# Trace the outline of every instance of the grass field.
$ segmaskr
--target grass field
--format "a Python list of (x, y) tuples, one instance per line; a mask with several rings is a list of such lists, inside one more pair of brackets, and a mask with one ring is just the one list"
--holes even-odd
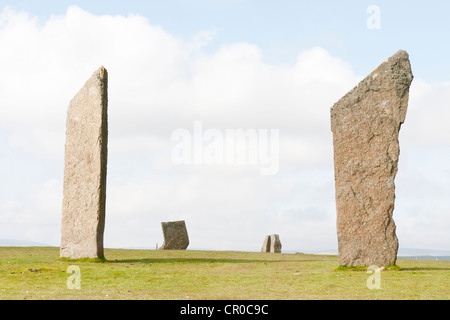
[[(106, 260), (101, 262), (92, 260), (66, 261), (59, 258), (59, 248), (51, 247), (0, 247), (0, 299), (12, 299), (16, 300), (29, 299), (80, 299), (84, 300), (99, 299), (152, 299), (175, 300), (204, 299), (214, 300), (219, 299), (281, 300), (290, 299), (450, 299), (450, 261), (398, 260), (396, 268), (380, 272), (380, 289), (368, 289), (367, 281), (372, 275), (363, 270), (339, 270), (336, 256), (297, 254), (277, 254), (253, 252), (213, 251), (200, 251), (192, 250), (182, 251), (105, 249)], [(79, 267), (81, 283), (79, 289), (68, 289), (68, 279), (76, 276), (66, 271), (71, 264)], [(76, 283), (69, 280), (69, 285)]]

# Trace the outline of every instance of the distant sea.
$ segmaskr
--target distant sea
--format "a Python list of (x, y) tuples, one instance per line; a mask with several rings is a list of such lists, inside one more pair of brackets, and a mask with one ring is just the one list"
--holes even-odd
[[(425, 260), (448, 261), (450, 261), (450, 250), (442, 250), (424, 249), (404, 248), (400, 248), (397, 257), (399, 259)], [(306, 253), (328, 255), (338, 255), (337, 249), (328, 249), (330, 250), (325, 250), (318, 252), (312, 252), (297, 250), (299, 251), (281, 251), (287, 253), (299, 253), (301, 252)]]

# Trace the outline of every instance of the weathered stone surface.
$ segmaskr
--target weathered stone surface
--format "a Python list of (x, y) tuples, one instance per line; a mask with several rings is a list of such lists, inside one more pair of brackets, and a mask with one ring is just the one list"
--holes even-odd
[(105, 219), (106, 182), (107, 152), (107, 101), (107, 70), (101, 66), (85, 84), (70, 102), (67, 113), (66, 128), (65, 161), (63, 195), (60, 256), (73, 259), (102, 257), (104, 253), (103, 248), (103, 238)]
[(180, 221), (164, 222), (161, 223), (163, 232), (164, 240), (164, 244), (158, 249), (163, 250), (184, 250), (188, 247), (189, 243), (189, 239), (186, 227), (185, 220)]
[(394, 180), (396, 175), (399, 156), (399, 129), (405, 118), (408, 104), (409, 90), (413, 77), (407, 52), (400, 50), (364, 79), (331, 108), (331, 127), (333, 134), (338, 247), (339, 247), (339, 263), (344, 266), (357, 265), (366, 266), (395, 264), (397, 256), (398, 244), (393, 217), (395, 190)]
[(273, 234), (271, 235), (267, 235), (264, 241), (261, 251), (262, 252), (281, 253), (281, 249), (282, 247), (280, 239), (278, 234)]

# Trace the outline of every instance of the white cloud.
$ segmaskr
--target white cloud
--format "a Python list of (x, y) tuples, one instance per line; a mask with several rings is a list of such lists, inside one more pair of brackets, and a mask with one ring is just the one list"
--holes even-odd
[[(263, 62), (261, 49), (251, 43), (234, 43), (222, 46), (208, 54), (202, 49), (216, 34), (216, 30), (201, 31), (190, 40), (177, 38), (158, 26), (153, 26), (142, 16), (97, 16), (76, 7), (69, 7), (66, 13), (41, 21), (27, 14), (6, 7), (0, 14), (0, 129), (7, 138), (9, 158), (0, 160), (1, 170), (7, 170), (8, 162), (26, 155), (34, 162), (33, 169), (52, 163), (63, 163), (65, 120), (68, 103), (91, 74), (102, 64), (109, 71), (109, 156), (105, 242), (107, 246), (154, 247), (155, 242), (162, 244), (160, 222), (175, 219), (186, 219), (192, 247), (223, 249), (259, 250), (266, 234), (279, 233), (285, 249), (302, 249), (319, 250), (336, 246), (332, 144), (329, 116), (330, 107), (362, 78), (354, 74), (349, 64), (317, 46), (301, 53), (293, 66), (272, 65)], [(175, 144), (170, 138), (173, 131), (180, 128), (193, 130), (194, 121), (202, 121), (205, 128), (224, 129), (280, 129), (280, 169), (275, 176), (261, 176), (258, 167), (253, 165), (175, 165), (170, 158), (171, 150)], [(44, 229), (27, 223), (28, 234), (37, 238), (31, 240), (59, 245), (60, 198), (62, 194), (62, 169), (56, 166), (54, 171), (44, 170), (27, 183), (36, 187), (25, 201), (18, 196), (9, 200), (0, 198), (0, 219), (12, 232), (21, 228), (18, 223), (24, 220), (35, 221), (32, 214), (42, 214), (40, 221), (46, 225)], [(444, 145), (449, 139), (442, 114), (449, 114), (444, 104), (448, 99), (448, 84), (433, 85), (414, 80), (418, 83), (411, 88), (411, 106), (400, 137), (408, 144), (437, 142)], [(437, 207), (443, 226), (450, 222), (442, 214), (448, 203)], [(410, 162), (408, 169), (413, 172), (426, 165)], [(403, 159), (408, 155), (408, 146), (401, 146)], [(417, 138), (416, 127), (427, 133)], [(399, 194), (408, 194), (405, 185)], [(400, 212), (405, 210), (400, 198)]]
[(43, 183), (35, 193), (28, 194), (24, 192), (21, 198), (9, 200), (0, 203), (0, 222), (1, 220), (0, 233), (3, 238), (34, 241), (50, 244), (59, 244), (60, 236), (59, 230), (61, 217), (55, 214), (61, 211), (62, 203), (62, 191), (60, 187), (60, 181), (52, 179)]
[(447, 102), (450, 101), (450, 82), (433, 84), (427, 83), (419, 79), (414, 79), (411, 88), (411, 92), (409, 101), (407, 117), (402, 128), (402, 137), (405, 143), (417, 145), (436, 146), (450, 146), (450, 130), (448, 130), (448, 119), (450, 119), (450, 109)]
[(448, 119), (450, 119), (450, 110), (447, 105), (450, 98), (450, 83), (427, 83), (415, 77), (410, 89), (410, 95), (407, 115), (400, 131), (400, 148), (399, 169), (396, 179), (396, 202), (394, 216), (400, 245), (404, 247), (447, 249), (450, 242), (450, 235), (447, 230), (450, 225), (450, 182), (450, 170), (448, 164), (450, 160), (450, 130), (448, 130)]

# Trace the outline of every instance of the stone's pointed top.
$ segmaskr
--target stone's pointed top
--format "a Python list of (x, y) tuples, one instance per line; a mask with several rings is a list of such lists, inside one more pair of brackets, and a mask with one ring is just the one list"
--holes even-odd
[[(406, 63), (407, 64), (403, 66), (403, 71), (407, 70), (407, 71), (411, 73), (411, 69), (409, 59), (409, 54), (404, 50), (398, 50), (397, 52), (382, 63), (380, 65), (375, 71), (378, 70), (383, 66), (387, 67), (395, 64), (402, 61)], [(387, 68), (390, 69), (392, 68)]]
[(99, 76), (100, 78), (104, 78), (107, 77), (108, 74), (106, 68), (102, 65), (96, 72)]
[(405, 58), (409, 58), (409, 56), (407, 52), (408, 51), (402, 50), (401, 49), (397, 51), (394, 55), (389, 58), (390, 59)]
[[(406, 97), (411, 83), (414, 77), (412, 73), (411, 66), (408, 53), (404, 50), (398, 50), (396, 53), (383, 62), (374, 70), (362, 80), (336, 103), (331, 108), (331, 117), (337, 112), (335, 109), (344, 108), (358, 108), (360, 100), (361, 101), (368, 91), (370, 91), (377, 95), (386, 90), (394, 90), (399, 98)], [(406, 112), (407, 98), (404, 102), (399, 104), (400, 111), (398, 119), (399, 122), (403, 123)], [(334, 126), (332, 121), (332, 131)]]

